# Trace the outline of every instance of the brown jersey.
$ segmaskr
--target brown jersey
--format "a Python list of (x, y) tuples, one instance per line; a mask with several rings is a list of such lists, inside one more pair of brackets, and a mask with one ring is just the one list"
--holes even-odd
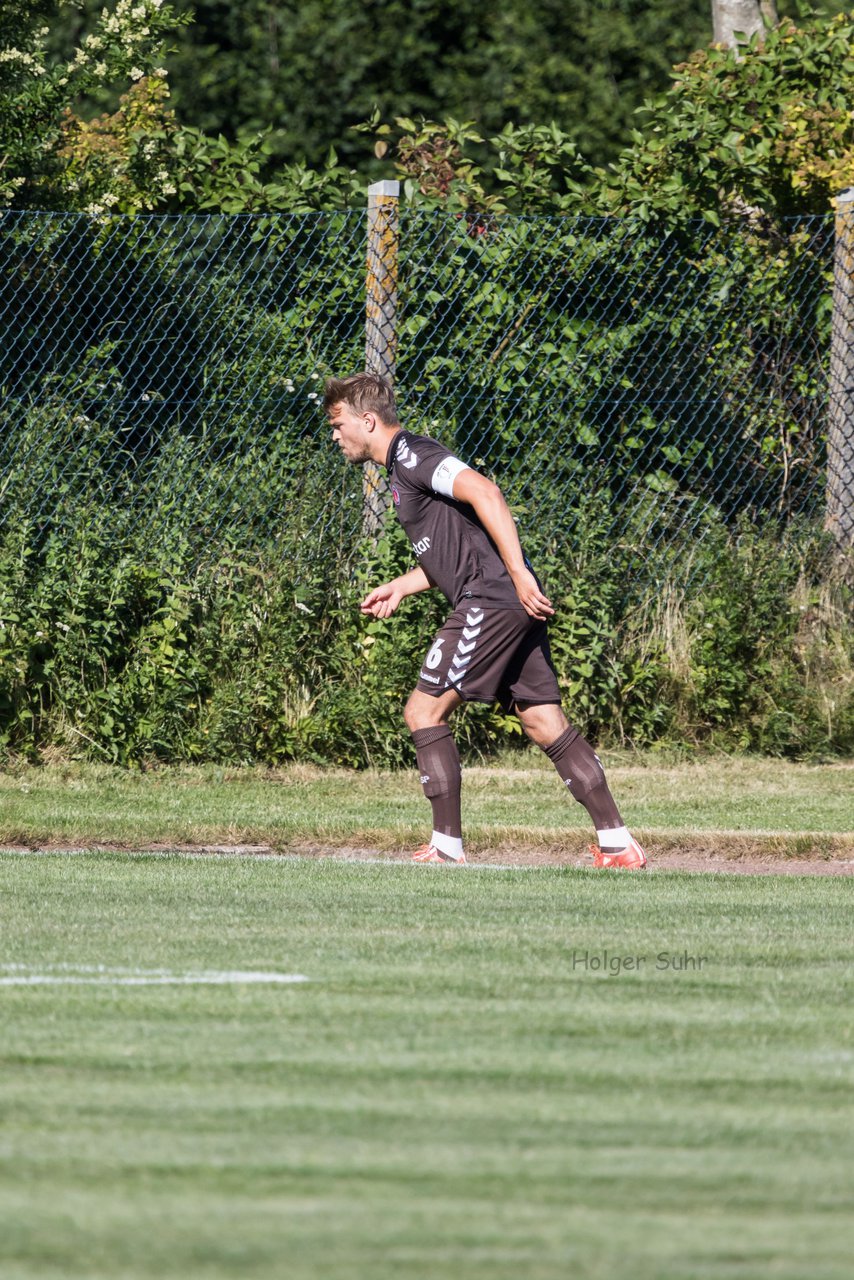
[(471, 505), (453, 499), (453, 480), (467, 466), (437, 441), (402, 430), (391, 440), (386, 463), (393, 500), (398, 517), (411, 542), (416, 557), (431, 583), (442, 591), (454, 607), (471, 599), (485, 606), (524, 610), (502, 559)]

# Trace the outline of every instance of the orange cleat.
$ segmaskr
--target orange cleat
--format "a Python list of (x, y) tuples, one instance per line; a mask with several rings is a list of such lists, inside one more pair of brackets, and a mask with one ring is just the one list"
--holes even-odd
[(443, 852), (431, 844), (427, 844), (413, 854), (411, 861), (421, 863), (441, 863), (454, 866), (463, 865), (467, 862), (464, 854), (457, 858)]
[(640, 844), (632, 837), (630, 843), (625, 849), (615, 852), (604, 852), (597, 846), (591, 846), (590, 850), (593, 855), (595, 867), (635, 870), (643, 870), (647, 864), (647, 858)]

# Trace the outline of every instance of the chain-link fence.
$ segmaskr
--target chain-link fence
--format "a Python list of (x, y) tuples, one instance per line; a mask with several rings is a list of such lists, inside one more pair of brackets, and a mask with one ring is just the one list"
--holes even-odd
[[(0, 380), (3, 390), (0, 454), (0, 523), (60, 538), (83, 519), (109, 524), (116, 538), (178, 539), (204, 553), (223, 544), (248, 553), (272, 545), (305, 562), (330, 547), (354, 547), (366, 526), (361, 478), (333, 452), (320, 404), (325, 375), (364, 368), (382, 339), (407, 427), (435, 435), (498, 479), (519, 514), (526, 545), (533, 550), (568, 546), (595, 526), (598, 537), (631, 546), (639, 561), (687, 559), (711, 523), (823, 521), (827, 496), (834, 226), (830, 216), (791, 220), (780, 230), (753, 220), (723, 232), (705, 224), (653, 235), (615, 220), (507, 216), (497, 219), (403, 210), (392, 200), (371, 265), (364, 213), (108, 218), (6, 212), (0, 221)], [(836, 504), (854, 507), (851, 472), (837, 474)], [(842, 421), (842, 463), (852, 435)]]

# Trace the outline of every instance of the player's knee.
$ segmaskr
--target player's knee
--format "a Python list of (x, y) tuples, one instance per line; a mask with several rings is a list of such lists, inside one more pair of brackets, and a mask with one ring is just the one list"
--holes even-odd
[(403, 714), (405, 723), (410, 732), (414, 732), (429, 725), (423, 718), (423, 713), (411, 697), (405, 705)]
[(403, 715), (405, 723), (411, 733), (422, 729), (435, 727), (440, 724), (447, 722), (442, 709), (437, 705), (433, 699), (422, 695), (416, 690), (410, 697), (405, 706)]
[(560, 706), (553, 704), (531, 704), (515, 702), (515, 710), (525, 732), (532, 742), (544, 750), (570, 728), (569, 723)]

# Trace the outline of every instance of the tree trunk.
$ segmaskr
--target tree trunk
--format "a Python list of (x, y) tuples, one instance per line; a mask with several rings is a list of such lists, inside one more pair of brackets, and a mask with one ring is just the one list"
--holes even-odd
[(743, 32), (745, 37), (749, 38), (755, 33), (764, 31), (766, 23), (777, 24), (776, 0), (712, 0), (713, 32), (713, 42), (735, 49), (737, 45), (735, 32)]

